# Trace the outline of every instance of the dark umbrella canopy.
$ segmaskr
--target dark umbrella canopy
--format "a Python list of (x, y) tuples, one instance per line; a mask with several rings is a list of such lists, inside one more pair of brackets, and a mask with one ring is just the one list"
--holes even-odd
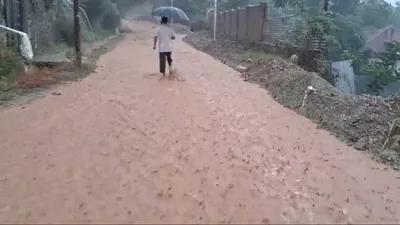
[(170, 6), (164, 6), (157, 8), (153, 13), (154, 16), (165, 17), (166, 17), (171, 20), (172, 19), (175, 23), (189, 24), (190, 22), (185, 12), (178, 8)]

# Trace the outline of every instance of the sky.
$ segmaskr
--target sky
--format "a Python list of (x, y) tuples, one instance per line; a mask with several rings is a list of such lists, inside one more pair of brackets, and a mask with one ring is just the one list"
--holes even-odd
[(385, 0), (388, 2), (392, 4), (393, 5), (395, 5), (395, 2), (399, 0)]

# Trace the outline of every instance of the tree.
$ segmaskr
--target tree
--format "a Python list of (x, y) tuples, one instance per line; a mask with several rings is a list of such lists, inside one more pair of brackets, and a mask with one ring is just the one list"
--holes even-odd
[(400, 42), (396, 42), (388, 44), (389, 52), (380, 54), (377, 60), (367, 67), (366, 72), (370, 75), (374, 76), (374, 81), (370, 85), (370, 89), (372, 93), (378, 94), (383, 88), (385, 86), (390, 83), (400, 80), (400, 73), (397, 68), (397, 62), (400, 61)]
[(386, 26), (391, 23), (391, 20), (393, 16), (394, 10), (393, 6), (392, 6), (384, 0), (364, 0), (360, 6), (359, 13), (361, 20), (362, 20), (365, 27), (372, 27), (376, 29), (382, 28)]
[(273, 2), (275, 7), (279, 8), (290, 7), (297, 7), (302, 8), (304, 6), (305, 2), (304, 0), (274, 0)]
[(132, 7), (133, 7), (138, 4), (141, 4), (147, 1), (148, 0), (112, 0), (117, 6), (120, 11), (122, 12)]
[(338, 14), (345, 15), (354, 14), (361, 3), (361, 0), (330, 0), (329, 2), (320, 0), (273, 0), (274, 6), (279, 8), (288, 7), (309, 8), (313, 8), (321, 6), (321, 2), (324, 5), (328, 5), (325, 3), (329, 3), (330, 7), (330, 10), (335, 13), (340, 13)]
[(330, 10), (335, 13), (346, 16), (347, 15), (352, 15), (356, 14), (357, 10), (360, 6), (361, 4), (361, 0), (349, 0), (345, 1), (341, 0), (332, 0)]
[(121, 18), (120, 13), (117, 7), (116, 3), (110, 0), (82, 0), (81, 3), (87, 14), (90, 21), (94, 28), (101, 29), (113, 30), (119, 26), (121, 22)]
[(220, 0), (219, 3), (219, 5), (220, 9), (224, 10), (235, 9), (239, 7), (241, 8), (245, 7), (251, 3), (253, 3), (249, 0)]
[(395, 7), (392, 15), (392, 19), (391, 19), (393, 24), (397, 27), (400, 27), (400, 2), (396, 2), (396, 7)]

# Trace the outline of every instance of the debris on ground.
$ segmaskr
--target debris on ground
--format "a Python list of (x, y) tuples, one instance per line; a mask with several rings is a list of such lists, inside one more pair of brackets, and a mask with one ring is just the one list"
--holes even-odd
[(238, 65), (236, 68), (237, 70), (241, 72), (245, 72), (247, 69), (248, 68), (242, 65)]
[[(250, 82), (259, 84), (263, 88), (267, 89), (274, 99), (283, 105), (298, 112), (317, 123), (320, 127), (328, 130), (335, 134), (338, 138), (359, 150), (371, 150), (375, 153), (381, 154), (381, 149), (389, 131), (390, 125), (394, 119), (398, 118), (400, 114), (400, 97), (393, 97), (389, 99), (384, 99), (381, 97), (366, 95), (354, 96), (343, 94), (327, 81), (320, 77), (317, 73), (307, 72), (298, 66), (294, 59), (290, 59), (286, 60), (277, 56), (272, 58), (248, 60), (249, 51), (254, 51), (254, 49), (249, 49), (244, 47), (235, 41), (223, 39), (216, 42), (210, 39), (208, 33), (194, 33), (185, 37), (184, 40), (195, 48), (205, 52), (222, 61), (241, 73), (244, 80)], [(316, 91), (311, 94), (307, 94), (306, 105), (304, 108), (304, 94), (310, 85)], [(399, 135), (396, 133), (390, 136)], [(400, 159), (397, 164), (400, 166)]]
[(58, 96), (62, 95), (61, 91), (56, 91), (52, 92), (52, 95)]
[(364, 151), (362, 150), (366, 150), (367, 144), (365, 141), (366, 140), (361, 140), (361, 139), (357, 141), (353, 147), (357, 150)]

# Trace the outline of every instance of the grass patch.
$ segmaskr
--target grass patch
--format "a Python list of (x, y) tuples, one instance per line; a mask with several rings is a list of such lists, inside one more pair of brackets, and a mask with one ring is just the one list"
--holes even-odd
[(277, 56), (269, 53), (258, 51), (250, 51), (247, 56), (249, 58), (253, 60), (269, 61), (272, 60), (276, 59)]
[(114, 49), (123, 37), (121, 34), (104, 40), (102, 43), (97, 43), (88, 50), (85, 55), (85, 60), (80, 68), (76, 67), (73, 62), (58, 63), (52, 66), (31, 67), (26, 74), (18, 76), (17, 72), (13, 75), (14, 79), (7, 84), (9, 84), (7, 89), (0, 90), (0, 106), (11, 106), (17, 104), (23, 104), (31, 101), (38, 97), (42, 97), (46, 94), (48, 89), (60, 84), (73, 82), (82, 80), (90, 74), (96, 69), (96, 63), (101, 56)]
[(396, 170), (399, 170), (400, 168), (400, 156), (398, 152), (391, 150), (386, 149), (381, 152), (378, 153), (379, 159), (383, 162), (391, 164)]

